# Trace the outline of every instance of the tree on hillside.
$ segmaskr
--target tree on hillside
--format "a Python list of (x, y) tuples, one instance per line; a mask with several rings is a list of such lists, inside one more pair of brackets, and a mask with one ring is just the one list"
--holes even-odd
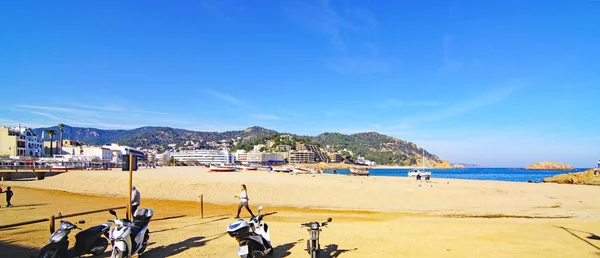
[(53, 137), (56, 132), (55, 130), (50, 129), (45, 131), (50, 137), (50, 157), (54, 156), (53, 155)]

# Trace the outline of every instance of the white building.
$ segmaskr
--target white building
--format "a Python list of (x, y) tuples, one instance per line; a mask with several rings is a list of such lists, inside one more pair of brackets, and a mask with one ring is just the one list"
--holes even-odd
[(24, 156), (39, 157), (43, 157), (45, 153), (44, 150), (43, 138), (37, 135), (29, 128), (21, 127), (20, 125), (17, 127), (4, 127), (0, 128), (0, 149), (0, 155), (3, 155), (17, 157)]
[(107, 147), (89, 146), (69, 146), (62, 148), (62, 153), (67, 153), (74, 157), (79, 157), (83, 160), (89, 162), (95, 161), (100, 163), (106, 164), (110, 163), (113, 159), (113, 151)]
[(253, 150), (254, 151), (260, 151), (260, 149), (264, 147), (266, 148), (266, 145), (262, 144), (257, 144), (259, 145), (254, 145)]
[(375, 166), (376, 164), (377, 163), (373, 161), (367, 160), (363, 157), (359, 156), (356, 162), (356, 163), (361, 164), (367, 165), (370, 166)]
[(236, 161), (241, 163), (246, 164), (247, 162), (247, 154), (245, 150), (237, 150), (235, 156), (236, 157)]
[(183, 151), (174, 152), (172, 156), (175, 160), (183, 162), (187, 161), (191, 161), (200, 163), (205, 164), (218, 164), (222, 163), (229, 164), (235, 164), (235, 156), (230, 153), (226, 150), (181, 150)]
[(139, 161), (147, 159), (145, 155), (142, 151), (126, 146), (121, 146), (117, 144), (111, 143), (113, 144), (103, 146), (103, 148), (106, 148), (112, 151), (112, 156), (111, 163), (112, 163), (118, 166), (118, 165), (122, 165), (123, 161), (123, 155), (127, 155), (132, 154), (138, 157), (138, 163), (139, 165)]
[(284, 154), (282, 153), (259, 152), (253, 152), (255, 151), (247, 153), (247, 163), (277, 163), (284, 162)]

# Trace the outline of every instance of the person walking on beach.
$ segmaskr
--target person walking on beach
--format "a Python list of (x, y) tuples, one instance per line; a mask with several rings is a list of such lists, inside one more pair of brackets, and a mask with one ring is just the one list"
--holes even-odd
[(6, 195), (7, 208), (8, 207), (12, 207), (12, 205), (10, 201), (11, 201), (13, 194), (13, 193), (10, 186), (8, 186), (6, 191), (0, 193), (5, 193)]
[(600, 169), (600, 160), (598, 160), (597, 166), (594, 172), (594, 176), (595, 174), (596, 176), (598, 169)]
[(131, 215), (133, 216), (138, 207), (139, 207), (141, 198), (140, 192), (137, 190), (135, 186), (132, 187), (131, 198)]
[(252, 211), (249, 207), (248, 204), (248, 200), (249, 200), (247, 192), (247, 188), (245, 184), (242, 184), (241, 187), (242, 192), (238, 195), (235, 195), (235, 198), (238, 198), (240, 201), (238, 208), (236, 217), (234, 218), (238, 219), (241, 211), (242, 207), (245, 207), (247, 211), (251, 214), (252, 217), (254, 217), (254, 215)]

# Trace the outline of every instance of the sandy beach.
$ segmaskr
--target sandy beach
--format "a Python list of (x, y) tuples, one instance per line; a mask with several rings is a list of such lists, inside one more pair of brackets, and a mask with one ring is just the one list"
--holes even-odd
[[(233, 221), (237, 202), (233, 195), (238, 194), (241, 182), (248, 186), (251, 207), (265, 206), (265, 212), (278, 212), (266, 219), (271, 224), (273, 242), (276, 247), (275, 257), (307, 257), (304, 249), (307, 233), (299, 227), (299, 223), (332, 217), (334, 222), (322, 231), (322, 243), (330, 257), (598, 257), (600, 253), (600, 186), (519, 183), (511, 182), (438, 179), (434, 177), (431, 185), (422, 183), (420, 188), (413, 179), (394, 177), (354, 177), (343, 175), (292, 175), (257, 171), (226, 173), (211, 173), (200, 167), (165, 167), (134, 172), (134, 183), (142, 194), (142, 206), (156, 209), (156, 216), (150, 227), (153, 233), (147, 257), (236, 257), (236, 242), (224, 233), (227, 225)], [(124, 205), (127, 192), (127, 172), (113, 171), (74, 171), (37, 181), (13, 181), (0, 183), (15, 187), (14, 209), (0, 208), (0, 225), (45, 217), (59, 212), (68, 213)], [(0, 230), (1, 248), (9, 253), (31, 255), (47, 241), (49, 235), (46, 222), (12, 229)], [(86, 217), (90, 226), (110, 218), (108, 214), (97, 214)], [(205, 219), (199, 218), (199, 194), (205, 195)]]

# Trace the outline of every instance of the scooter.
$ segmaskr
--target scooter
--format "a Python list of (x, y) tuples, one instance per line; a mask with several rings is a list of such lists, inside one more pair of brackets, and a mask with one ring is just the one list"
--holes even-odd
[(310, 237), (307, 241), (307, 252), (310, 254), (311, 258), (315, 258), (319, 257), (319, 253), (321, 250), (319, 240), (320, 231), (322, 231), (321, 227), (326, 226), (327, 226), (328, 223), (332, 221), (332, 219), (328, 217), (327, 222), (310, 222), (301, 224), (303, 227), (307, 227), (307, 231), (309, 231)]
[(268, 224), (262, 221), (264, 217), (271, 214), (260, 214), (263, 208), (261, 205), (258, 209), (258, 215), (251, 218), (249, 222), (240, 219), (229, 225), (227, 231), (229, 235), (237, 240), (239, 244), (238, 255), (242, 258), (249, 258), (264, 257), (272, 254), (273, 248), (270, 239), (270, 233)]
[[(92, 227), (77, 233), (75, 237), (76, 241), (74, 247), (68, 248), (69, 245), (68, 236), (72, 230), (77, 229), (82, 230), (75, 224), (84, 224), (85, 220), (81, 220), (74, 224), (68, 221), (63, 221), (61, 217), (60, 225), (60, 229), (51, 234), (50, 239), (50, 243), (43, 247), (38, 254), (38, 258), (63, 258), (78, 257), (85, 254), (99, 255), (107, 249), (108, 245), (108, 232), (112, 224), (111, 223), (107, 223)], [(62, 217), (60, 213), (57, 216)]]
[(149, 235), (148, 225), (154, 213), (151, 209), (144, 208), (136, 210), (133, 217), (134, 221), (132, 222), (127, 219), (119, 219), (115, 211), (110, 209), (109, 213), (116, 217), (113, 221), (116, 226), (110, 231), (109, 238), (113, 247), (111, 258), (119, 258), (130, 257), (135, 254), (140, 255), (144, 252), (148, 245)]

